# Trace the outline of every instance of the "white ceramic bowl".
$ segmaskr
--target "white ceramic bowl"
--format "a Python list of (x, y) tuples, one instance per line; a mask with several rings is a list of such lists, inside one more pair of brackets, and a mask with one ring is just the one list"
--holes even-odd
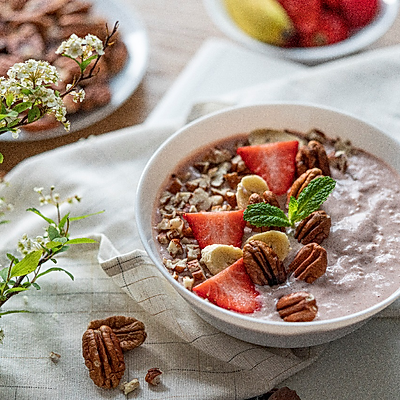
[(351, 315), (335, 319), (298, 323), (259, 320), (245, 315), (226, 310), (206, 301), (184, 288), (172, 277), (162, 263), (153, 235), (152, 218), (158, 193), (178, 163), (196, 150), (221, 139), (247, 132), (258, 128), (271, 127), (278, 129), (291, 129), (304, 132), (316, 127), (331, 136), (337, 136), (350, 139), (356, 146), (364, 149), (389, 162), (400, 173), (400, 143), (392, 139), (376, 128), (354, 117), (331, 109), (312, 105), (281, 103), (259, 105), (224, 110), (199, 119), (182, 128), (167, 140), (154, 154), (146, 166), (139, 183), (136, 201), (136, 216), (139, 233), (144, 246), (159, 271), (204, 320), (227, 334), (251, 343), (276, 347), (302, 347), (324, 343), (346, 335), (362, 325), (371, 317), (400, 297), (400, 288), (388, 298), (369, 308)]
[(376, 17), (370, 24), (354, 33), (348, 39), (336, 44), (318, 47), (308, 48), (283, 48), (262, 42), (250, 36), (238, 27), (229, 15), (225, 8), (223, 0), (203, 0), (208, 13), (210, 17), (218, 28), (229, 37), (243, 44), (252, 49), (269, 55), (276, 56), (310, 64), (327, 61), (357, 52), (376, 41), (391, 27), (397, 16), (399, 8), (399, 0), (380, 0), (381, 6), (380, 11)]

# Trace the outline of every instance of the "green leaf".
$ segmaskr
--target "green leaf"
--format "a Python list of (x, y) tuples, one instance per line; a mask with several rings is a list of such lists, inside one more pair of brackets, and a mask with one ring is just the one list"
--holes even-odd
[(65, 225), (68, 220), (70, 213), (67, 213), (67, 214), (63, 216), (58, 225), (58, 227), (60, 230), (64, 228)]
[(47, 242), (45, 245), (46, 248), (50, 250), (55, 250), (53, 249), (61, 248), (64, 244), (58, 241), (54, 240), (54, 241)]
[(6, 293), (20, 292), (28, 290), (28, 288), (24, 287), (14, 287), (16, 288), (11, 288), (6, 291)]
[(34, 289), (40, 290), (41, 288), (36, 282), (32, 282), (32, 286), (36, 288)]
[(23, 102), (21, 103), (20, 103), (15, 106), (11, 109), (19, 114), (25, 111), (32, 106), (32, 103), (30, 102)]
[(80, 67), (82, 72), (86, 69), (91, 62), (99, 56), (96, 55), (94, 55), (85, 60), (81, 63), (80, 62)]
[(49, 227), (47, 229), (48, 234), (51, 241), (57, 238), (60, 238), (60, 234), (57, 228), (53, 225), (49, 225)]
[(24, 88), (22, 90), (21, 88), (21, 93), (27, 95), (33, 94), (32, 93), (32, 91), (30, 89)]
[(7, 267), (0, 270), (0, 276), (3, 282), (4, 280), (4, 283), (7, 279), (9, 268), (10, 267)]
[(326, 200), (330, 194), (334, 189), (336, 184), (335, 180), (328, 176), (323, 176), (312, 180), (300, 194), (297, 200), (298, 205), (296, 213), (293, 216), (292, 223), (300, 221), (305, 218), (313, 212), (317, 210)]
[(62, 268), (56, 267), (52, 267), (41, 273), (37, 275), (37, 279), (42, 276), (47, 274), (51, 272), (60, 271), (65, 273), (72, 279), (70, 280), (74, 280), (74, 276), (69, 272)]
[(39, 108), (40, 107), (34, 106), (28, 112), (28, 122), (30, 123), (36, 120), (41, 117), (41, 112)]
[(28, 254), (19, 262), (12, 267), (10, 277), (24, 276), (34, 271), (38, 266), (39, 261), (43, 253), (42, 250), (38, 250), (32, 252)]
[(0, 153), (0, 163), (3, 163), (4, 159), (4, 157), (2, 153)]
[(0, 312), (0, 317), (8, 314), (17, 313), (27, 313), (30, 311), (24, 310), (8, 310), (10, 311)]
[(266, 226), (274, 226), (281, 227), (290, 226), (290, 222), (284, 212), (279, 208), (266, 203), (260, 202), (262, 203), (251, 204), (245, 209), (243, 217), (244, 219), (257, 227)]
[(11, 111), (7, 113), (4, 113), (0, 114), (0, 120), (1, 120), (8, 117), (12, 117), (14, 118), (18, 116), (20, 114), (16, 111)]
[(297, 199), (293, 196), (291, 196), (289, 201), (288, 208), (288, 215), (289, 221), (292, 221), (293, 217), (297, 211), (298, 207), (298, 203)]
[(6, 103), (7, 107), (10, 107), (13, 102), (14, 98), (14, 95), (12, 93), (8, 93), (6, 96)]
[(38, 215), (44, 219), (44, 220), (50, 224), (55, 224), (55, 223), (52, 219), (45, 216), (38, 210), (35, 208), (29, 208), (25, 211), (30, 211)]
[(19, 259), (10, 253), (8, 253), (6, 254), (8, 259), (13, 263), (15, 264), (19, 262)]
[(96, 215), (106, 212), (105, 211), (104, 209), (103, 211), (101, 211), (94, 213), (88, 214), (83, 216), (73, 217), (69, 218), (69, 219), (71, 222), (76, 221), (90, 217)]
[(87, 238), (77, 238), (69, 240), (65, 243), (70, 244), (78, 244), (93, 243), (97, 243), (97, 241), (93, 239)]

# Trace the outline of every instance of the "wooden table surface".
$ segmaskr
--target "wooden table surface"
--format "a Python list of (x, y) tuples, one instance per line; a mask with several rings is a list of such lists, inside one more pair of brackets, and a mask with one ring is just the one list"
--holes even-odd
[[(132, 5), (141, 17), (146, 27), (149, 40), (150, 50), (148, 67), (143, 80), (133, 95), (117, 110), (107, 118), (85, 129), (56, 138), (37, 141), (0, 141), (0, 150), (5, 159), (0, 169), (6, 172), (27, 157), (70, 143), (90, 135), (97, 135), (144, 122), (147, 117), (206, 39), (210, 37), (226, 37), (214, 25), (208, 16), (201, 0), (123, 0)], [(400, 14), (392, 27), (381, 39), (368, 48), (375, 48), (388, 46), (400, 43)]]

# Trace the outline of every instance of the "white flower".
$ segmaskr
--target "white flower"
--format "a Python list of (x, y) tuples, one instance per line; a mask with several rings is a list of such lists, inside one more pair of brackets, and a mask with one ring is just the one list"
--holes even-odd
[(87, 34), (85, 38), (86, 44), (100, 55), (103, 55), (104, 53), (103, 47), (104, 47), (103, 43), (99, 38), (94, 35), (90, 34)]
[(77, 92), (78, 91), (73, 91), (70, 93), (73, 97), (73, 101), (76, 103), (81, 102), (84, 100), (85, 96), (85, 91), (82, 89), (81, 89)]
[(83, 39), (79, 38), (76, 34), (72, 34), (69, 39), (63, 42), (62, 43), (56, 51), (57, 55), (58, 54), (66, 55), (70, 57), (75, 58), (79, 57), (83, 55), (83, 49), (84, 43)]

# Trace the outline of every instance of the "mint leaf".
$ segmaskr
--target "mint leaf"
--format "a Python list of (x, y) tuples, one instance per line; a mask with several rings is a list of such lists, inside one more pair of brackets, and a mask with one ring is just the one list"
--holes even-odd
[(291, 196), (288, 206), (288, 216), (279, 208), (263, 202), (249, 205), (244, 212), (243, 219), (258, 227), (266, 226), (287, 227), (294, 226), (295, 223), (304, 219), (313, 212), (319, 209), (319, 208), (333, 190), (336, 184), (335, 180), (327, 176), (323, 176), (312, 180), (300, 194), (298, 198)]
[(326, 200), (335, 187), (336, 181), (328, 176), (324, 176), (313, 179), (299, 195), (297, 201), (297, 209), (292, 211), (292, 214), (289, 214), (289, 218), (292, 224), (296, 222), (300, 221), (305, 218), (313, 212), (319, 209), (319, 208)]
[(245, 209), (243, 219), (256, 226), (256, 227), (269, 226), (285, 227), (291, 225), (289, 220), (283, 211), (279, 208), (266, 203), (261, 203), (251, 204)]

